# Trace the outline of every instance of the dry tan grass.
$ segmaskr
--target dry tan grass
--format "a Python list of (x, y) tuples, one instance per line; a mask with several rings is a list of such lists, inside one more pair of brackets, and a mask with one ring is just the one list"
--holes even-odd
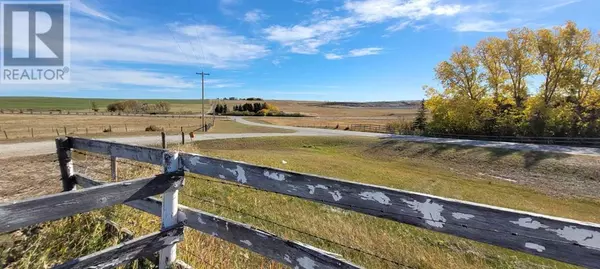
[(287, 113), (300, 113), (311, 116), (332, 117), (370, 117), (391, 116), (412, 118), (416, 113), (417, 109), (385, 108), (370, 107), (368, 108), (358, 107), (332, 106), (323, 106), (324, 102), (310, 101), (277, 100), (256, 101), (233, 100), (231, 101), (224, 101), (228, 106), (229, 110), (233, 108), (233, 105), (258, 102), (267, 102), (276, 106), (281, 110)]
[(59, 192), (61, 189), (60, 174), (56, 160), (55, 154), (48, 154), (39, 156), (25, 157), (21, 157), (5, 159), (0, 159), (0, 203), (14, 200), (18, 200), (33, 197)]
[(334, 128), (337, 124), (341, 130), (353, 124), (369, 124), (384, 125), (388, 123), (401, 120), (400, 118), (394, 117), (359, 118), (337, 118), (323, 117), (325, 118), (317, 117), (245, 117), (247, 120), (260, 123), (264, 123), (276, 125), (311, 127), (323, 127)]
[[(181, 127), (187, 132), (197, 129), (201, 124), (201, 118), (169, 118), (147, 117), (109, 116), (105, 116), (89, 115), (85, 116), (79, 115), (54, 115), (0, 114), (0, 140), (6, 140), (3, 130), (7, 133), (9, 140), (18, 140), (22, 141), (32, 138), (30, 128), (33, 128), (34, 138), (48, 138), (57, 136), (57, 130), (59, 135), (64, 135), (64, 128), (66, 127), (68, 135), (85, 135), (87, 127), (87, 133), (92, 134), (102, 134), (104, 130), (112, 126), (112, 133), (117, 133), (121, 136), (128, 133), (137, 135), (143, 134), (146, 127), (153, 125), (163, 128), (166, 132), (173, 133), (179, 132)], [(208, 117), (207, 120), (213, 120)]]

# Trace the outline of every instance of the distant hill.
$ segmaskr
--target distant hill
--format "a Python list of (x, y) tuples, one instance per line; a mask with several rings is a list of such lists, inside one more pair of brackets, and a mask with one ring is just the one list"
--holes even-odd
[(340, 107), (347, 107), (368, 108), (404, 108), (408, 109), (417, 108), (419, 105), (420, 101), (415, 101), (409, 100), (407, 101), (389, 101), (367, 102), (327, 102), (319, 103), (319, 106)]

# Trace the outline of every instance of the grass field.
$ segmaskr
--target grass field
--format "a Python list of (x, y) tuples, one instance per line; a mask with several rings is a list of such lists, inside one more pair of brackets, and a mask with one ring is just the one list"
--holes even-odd
[[(168, 134), (179, 134), (182, 127), (185, 134), (197, 130), (201, 124), (201, 118), (162, 118), (140, 117), (108, 116), (42, 115), (0, 114), (0, 143), (8, 143), (43, 140), (63, 135), (66, 127), (67, 135), (86, 137), (130, 136), (159, 135), (158, 132), (146, 132), (145, 128), (152, 125), (162, 129)], [(218, 119), (208, 133), (287, 133), (292, 131), (284, 129), (245, 125), (228, 120)], [(110, 127), (112, 132), (102, 132)], [(30, 132), (33, 127), (33, 138)], [(207, 118), (207, 121), (212, 121), (212, 118)], [(5, 130), (8, 138), (3, 134)]]
[[(287, 113), (300, 113), (309, 116), (345, 117), (379, 117), (383, 116), (404, 117), (408, 117), (412, 118), (416, 113), (417, 109), (413, 107), (401, 108), (369, 107), (354, 107), (335, 105), (330, 105), (326, 102), (310, 101), (277, 100), (266, 100), (266, 102), (274, 104), (281, 110)], [(239, 100), (231, 101), (224, 101), (230, 109), (237, 104), (242, 104), (248, 102), (263, 102), (261, 101), (249, 101)]]
[[(598, 161), (585, 157), (516, 152), (500, 152), (492, 150), (455, 147), (443, 148), (434, 145), (388, 141), (368, 138), (279, 137), (204, 141), (182, 146), (170, 145), (170, 148), (292, 170), (317, 174), (488, 204), (600, 223), (600, 197), (591, 198), (575, 189), (565, 186), (568, 191), (555, 196), (543, 187), (547, 175), (563, 169), (568, 173), (572, 170), (590, 170), (576, 175), (582, 183), (595, 180), (588, 175), (595, 173)], [(346, 258), (367, 268), (397, 268), (398, 266), (340, 246), (322, 241), (249, 216), (254, 215), (356, 248), (365, 250), (415, 268), (575, 268), (561, 263), (385, 220), (290, 197), (205, 181), (209, 178), (188, 176), (180, 195), (180, 203), (247, 223), (285, 237), (303, 242), (341, 254)], [(186, 240), (180, 245), (178, 257), (197, 268), (283, 268), (257, 255), (209, 236), (186, 229)], [(107, 216), (140, 235), (159, 229), (158, 218), (121, 206), (109, 212), (96, 213), (89, 218), (95, 218), (99, 215)], [(75, 154), (75, 163), (88, 169), (76, 166), (76, 170), (98, 178), (107, 179), (109, 160)], [(487, 162), (496, 164), (491, 169), (506, 165), (505, 169), (529, 172), (535, 183), (529, 184), (514, 183), (478, 172), (488, 173)], [(145, 169), (120, 163), (119, 170), (121, 180), (151, 175), (160, 171), (160, 167), (147, 165)], [(67, 258), (64, 252), (68, 247), (58, 243), (43, 242), (51, 250), (37, 249), (39, 259), (49, 262)], [(49, 234), (65, 224), (66, 220), (47, 226)], [(459, 154), (460, 163), (449, 161), (444, 155)], [(82, 239), (68, 238), (82, 245), (87, 240), (95, 242), (93, 238)], [(590, 192), (600, 193), (597, 185), (589, 185)], [(52, 259), (48, 253), (64, 253)], [(473, 165), (459, 166), (469, 160), (473, 161)], [(86, 254), (76, 250), (73, 255)], [(422, 152), (419, 158), (414, 157), (417, 152)], [(218, 205), (226, 205), (236, 212)], [(60, 185), (57, 179), (51, 184)]]
[(243, 119), (259, 123), (290, 126), (313, 127), (319, 128), (322, 127), (333, 128), (338, 125), (340, 130), (353, 124), (366, 124), (385, 125), (388, 123), (403, 120), (413, 120), (412, 116), (407, 116), (405, 117), (384, 117), (362, 118), (326, 117), (246, 117)]
[[(296, 112), (311, 116), (329, 116), (334, 117), (359, 116), (366, 117), (383, 116), (406, 117), (413, 117), (416, 112), (416, 108), (412, 107), (399, 108), (373, 107), (353, 107), (349, 106), (333, 105), (326, 102), (311, 101), (269, 100), (265, 101), (275, 105), (281, 110), (290, 113)], [(61, 110), (80, 111), (91, 111), (91, 102), (95, 101), (101, 111), (105, 111), (107, 105), (122, 100), (112, 99), (65, 98), (47, 97), (0, 97), (0, 109), (26, 110), (31, 108), (35, 111)], [(165, 101), (171, 103), (171, 112), (176, 113), (201, 113), (201, 109), (202, 105), (201, 100), (167, 99), (160, 100), (156, 99), (138, 99), (138, 101), (145, 103), (156, 103), (161, 101)], [(260, 102), (264, 101), (229, 100), (224, 102), (231, 109), (236, 104)], [(215, 102), (215, 100), (205, 100), (205, 110), (208, 111), (211, 102)]]
[[(67, 135), (86, 135), (86, 127), (87, 129), (87, 134), (102, 135), (106, 136), (113, 135), (146, 135), (145, 128), (152, 125), (162, 128), (169, 134), (175, 134), (179, 133), (182, 126), (186, 133), (197, 129), (201, 126), (201, 118), (170, 118), (140, 117), (79, 115), (43, 115), (11, 114), (0, 114), (0, 141), (20, 141), (49, 138), (58, 136), (57, 131), (59, 135), (64, 135), (65, 127), (67, 131)], [(107, 133), (103, 132), (104, 130), (112, 128), (112, 133)], [(33, 139), (31, 133), (31, 128), (33, 128)], [(5, 130), (8, 138), (3, 134)]]
[[(32, 109), (35, 111), (62, 110), (79, 111), (91, 111), (92, 107), (91, 102), (96, 102), (101, 111), (105, 111), (107, 105), (121, 100), (123, 99), (103, 99), (81, 98), (38, 97), (0, 97), (0, 109)], [(202, 100), (170, 99), (138, 99), (138, 101), (145, 103), (157, 103), (161, 101), (172, 103), (171, 112), (181, 112), (186, 111), (201, 112), (200, 106), (201, 108)], [(210, 100), (205, 100), (205, 109), (208, 109)]]

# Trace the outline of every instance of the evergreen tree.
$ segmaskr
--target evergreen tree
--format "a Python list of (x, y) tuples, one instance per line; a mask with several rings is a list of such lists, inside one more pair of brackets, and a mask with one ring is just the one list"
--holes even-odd
[(426, 109), (424, 100), (422, 100), (416, 117), (413, 122), (413, 127), (415, 130), (419, 130), (421, 131), (425, 130), (427, 122)]
[(227, 114), (228, 112), (228, 108), (226, 104), (224, 104), (222, 108), (222, 112), (223, 114)]

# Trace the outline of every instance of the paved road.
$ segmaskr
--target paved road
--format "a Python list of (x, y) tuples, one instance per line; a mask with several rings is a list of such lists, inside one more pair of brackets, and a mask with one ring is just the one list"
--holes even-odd
[[(200, 134), (194, 140), (208, 140), (238, 138), (257, 137), (280, 136), (354, 136), (396, 139), (406, 141), (435, 143), (461, 145), (494, 148), (502, 148), (516, 150), (523, 150), (562, 153), (574, 155), (587, 155), (600, 157), (600, 149), (594, 148), (571, 147), (565, 146), (543, 145), (501, 142), (439, 138), (435, 138), (403, 135), (394, 135), (375, 133), (322, 129), (306, 128), (287, 126), (280, 126), (251, 122), (238, 117), (232, 117), (232, 119), (240, 123), (249, 125), (280, 128), (297, 131), (294, 133), (254, 133), (232, 134)], [(0, 144), (0, 159), (5, 158), (46, 154), (55, 152), (55, 145), (54, 141), (45, 141), (41, 142), (32, 142), (9, 144)], [(112, 141), (120, 143), (143, 145), (155, 145), (160, 144), (160, 136), (156, 135), (154, 136), (124, 137), (110, 138), (101, 138), (100, 140)], [(172, 136), (167, 136), (167, 142), (175, 143), (181, 140), (180, 134)]]
[[(391, 138), (405, 141), (435, 143), (482, 147), (493, 148), (499, 148), (515, 150), (530, 151), (536, 151), (568, 154), (573, 155), (584, 155), (600, 157), (600, 148), (595, 148), (575, 147), (551, 145), (529, 144), (522, 143), (504, 142), (474, 140), (443, 138), (437, 138), (416, 136), (404, 135), (391, 135), (337, 130), (313, 129), (313, 132), (318, 132), (323, 135), (334, 136), (341, 136), (345, 135), (358, 136), (383, 137)], [(301, 132), (312, 128), (306, 128), (287, 126), (277, 126), (252, 122), (236, 117), (235, 120), (241, 123), (253, 125), (257, 126), (274, 127), (298, 131)]]
[[(356, 132), (341, 133), (335, 132), (326, 132), (329, 130), (323, 130), (317, 129), (289, 127), (293, 129), (301, 129), (294, 133), (252, 133), (230, 134), (198, 134), (194, 141), (203, 140), (228, 139), (233, 138), (263, 137), (274, 136), (338, 136), (342, 134), (347, 135), (354, 135), (374, 137), (383, 137), (387, 135)], [(0, 144), (0, 159), (4, 158), (39, 155), (42, 154), (47, 154), (55, 152), (55, 141), (29, 142), (10, 144)], [(161, 144), (160, 135), (152, 136), (124, 137), (102, 138), (96, 138), (100, 140), (111, 141), (121, 143), (140, 145), (156, 145)], [(180, 135), (166, 136), (167, 143), (176, 143), (182, 140)], [(241, 123), (255, 125), (255, 123), (236, 118), (235, 120)], [(269, 127), (279, 127), (277, 126), (265, 125)], [(286, 126), (281, 129), (289, 129)]]

